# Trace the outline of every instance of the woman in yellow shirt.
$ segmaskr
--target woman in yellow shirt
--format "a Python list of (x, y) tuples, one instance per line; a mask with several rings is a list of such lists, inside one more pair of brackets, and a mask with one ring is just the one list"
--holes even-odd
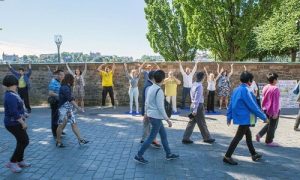
[(177, 79), (174, 75), (173, 71), (170, 71), (168, 74), (168, 79), (167, 77), (164, 81), (165, 89), (165, 93), (166, 99), (171, 105), (172, 103), (172, 109), (174, 113), (177, 113), (176, 96), (177, 98), (177, 86), (181, 84), (181, 81)]

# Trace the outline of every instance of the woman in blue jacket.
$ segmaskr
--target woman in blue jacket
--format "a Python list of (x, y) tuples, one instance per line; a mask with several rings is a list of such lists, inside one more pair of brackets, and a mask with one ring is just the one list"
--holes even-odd
[(11, 75), (6, 75), (3, 80), (3, 85), (7, 87), (7, 91), (5, 92), (4, 99), (4, 110), (5, 115), (4, 120), (5, 128), (16, 138), (17, 142), (15, 150), (11, 158), (10, 157), (10, 162), (5, 165), (13, 172), (17, 173), (21, 172), (23, 167), (29, 167), (30, 165), (29, 163), (25, 162), (23, 158), (25, 149), (29, 143), (29, 139), (26, 131), (27, 127), (25, 120), (28, 116), (25, 112), (23, 106), (24, 106), (23, 101), (17, 93), (18, 80), (15, 76)]
[(223, 159), (224, 162), (233, 165), (237, 165), (238, 163), (234, 161), (231, 157), (238, 144), (245, 134), (248, 148), (251, 154), (253, 162), (258, 160), (263, 156), (256, 152), (252, 143), (252, 137), (250, 129), (250, 126), (254, 126), (258, 117), (265, 122), (268, 120), (266, 116), (257, 105), (255, 96), (248, 88), (251, 84), (253, 80), (253, 75), (249, 72), (245, 71), (240, 75), (240, 79), (241, 83), (240, 86), (235, 89), (232, 94), (231, 99), (227, 113), (227, 121), (228, 127), (233, 119), (233, 124), (239, 125), (238, 129), (235, 136), (232, 141)]

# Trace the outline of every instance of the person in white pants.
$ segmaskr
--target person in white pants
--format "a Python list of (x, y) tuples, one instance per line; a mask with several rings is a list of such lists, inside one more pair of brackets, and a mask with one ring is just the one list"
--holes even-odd
[(130, 109), (129, 113), (132, 114), (133, 112), (133, 101), (135, 101), (136, 110), (136, 114), (139, 114), (139, 105), (138, 98), (139, 96), (138, 83), (140, 76), (141, 68), (142, 68), (144, 64), (143, 65), (139, 67), (138, 71), (135, 69), (131, 70), (131, 71), (130, 75), (128, 72), (127, 65), (125, 62), (124, 65), (126, 76), (129, 80), (129, 84), (130, 84), (129, 90), (130, 104)]
[(172, 104), (172, 111), (175, 113), (177, 113), (176, 96), (177, 98), (177, 86), (181, 84), (181, 81), (177, 79), (174, 75), (173, 71), (170, 71), (168, 74), (168, 78), (165, 79), (163, 84), (165, 85), (165, 90), (166, 100), (170, 103)]

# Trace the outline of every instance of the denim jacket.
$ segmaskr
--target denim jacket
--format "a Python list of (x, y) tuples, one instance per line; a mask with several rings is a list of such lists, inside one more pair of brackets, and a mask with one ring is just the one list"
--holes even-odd
[(256, 99), (253, 93), (249, 90), (248, 85), (243, 83), (233, 91), (231, 98), (231, 99), (227, 113), (227, 122), (231, 122), (232, 118), (233, 119), (233, 123), (239, 125), (251, 125), (250, 118), (251, 115), (254, 115), (255, 119), (255, 124), (257, 119), (256, 117), (258, 117), (264, 121), (266, 121), (267, 117), (266, 116), (257, 105)]
[[(30, 67), (26, 73), (24, 73), (24, 80), (26, 84), (26, 86), (29, 90), (31, 86), (30, 82), (30, 78), (32, 71)], [(9, 68), (9, 69), (14, 76), (19, 80), (21, 78), (21, 74), (14, 69), (13, 68)]]

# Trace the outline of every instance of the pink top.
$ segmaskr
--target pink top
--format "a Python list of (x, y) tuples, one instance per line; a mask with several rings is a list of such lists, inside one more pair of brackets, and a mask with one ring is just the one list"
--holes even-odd
[(263, 97), (262, 102), (262, 108), (265, 112), (266, 110), (266, 114), (271, 117), (276, 116), (278, 116), (280, 111), (280, 91), (278, 87), (274, 85), (269, 84), (265, 86), (264, 87), (262, 93)]

